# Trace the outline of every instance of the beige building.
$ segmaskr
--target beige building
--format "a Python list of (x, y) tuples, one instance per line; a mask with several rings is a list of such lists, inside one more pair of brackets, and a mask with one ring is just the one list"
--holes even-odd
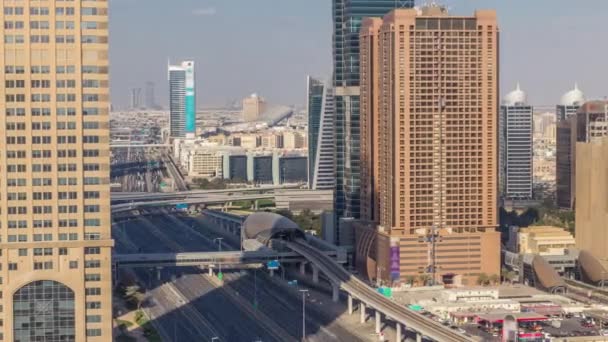
[(0, 42), (3, 79), (0, 86), (3, 102), (0, 136), (2, 155), (0, 159), (0, 227), (0, 260), (0, 341), (112, 341), (111, 233), (109, 171), (108, 10), (108, 1), (30, 1), (6, 0), (1, 3), (3, 18), (3, 38)]
[(302, 132), (294, 131), (285, 131), (282, 136), (283, 136), (283, 149), (297, 149), (306, 148), (306, 140), (305, 136)]
[(255, 93), (243, 99), (243, 121), (257, 121), (264, 112), (266, 108), (266, 101)]
[(608, 194), (606, 190), (608, 186), (608, 136), (588, 143), (576, 143), (576, 177), (575, 226), (576, 248), (590, 252), (601, 261), (604, 267), (608, 266), (608, 214)]
[(244, 134), (240, 136), (240, 146), (247, 149), (254, 149), (259, 146), (260, 138), (257, 134)]
[(532, 227), (520, 228), (517, 235), (518, 245), (518, 253), (523, 254), (557, 255), (564, 255), (566, 250), (575, 247), (575, 241), (574, 236), (563, 228), (550, 226), (534, 226)]
[[(450, 16), (444, 8), (432, 5), (420, 9), (398, 9), (391, 12), (382, 20), (365, 18), (361, 30), (361, 117), (362, 127), (361, 144), (364, 169), (369, 173), (362, 191), (362, 199), (373, 197), (379, 200), (376, 277), (388, 284), (403, 281), (404, 277), (433, 272), (429, 266), (434, 262), (437, 270), (435, 281), (450, 284), (473, 284), (480, 273), (500, 274), (500, 243), (497, 228), (497, 185), (498, 41), (498, 29), (495, 11), (478, 11), (471, 17)], [(430, 245), (426, 239), (433, 229), (439, 234), (434, 257), (429, 253)], [(364, 201), (362, 212), (374, 213), (373, 201)], [(378, 179), (377, 188), (370, 188), (374, 178)]]
[(189, 153), (188, 160), (188, 176), (193, 177), (213, 178), (217, 177), (221, 178), (223, 174), (222, 175), (223, 158), (222, 153), (215, 151), (208, 151), (194, 150)]

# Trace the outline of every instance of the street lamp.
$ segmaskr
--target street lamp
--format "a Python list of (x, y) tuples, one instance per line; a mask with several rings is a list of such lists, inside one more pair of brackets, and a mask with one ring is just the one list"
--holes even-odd
[[(218, 245), (219, 251), (220, 253), (222, 250), (222, 242), (223, 238), (222, 237), (218, 237), (213, 240), (215, 242), (217, 239), (219, 243)], [(221, 262), (218, 262), (219, 266), (219, 273), (223, 272), (222, 271), (221, 266)]]
[(306, 304), (305, 298), (308, 291), (307, 289), (301, 289), (299, 290), (302, 294), (302, 310), (303, 314), (302, 321), (302, 342), (305, 342), (305, 338), (306, 334), (305, 329), (305, 302)]

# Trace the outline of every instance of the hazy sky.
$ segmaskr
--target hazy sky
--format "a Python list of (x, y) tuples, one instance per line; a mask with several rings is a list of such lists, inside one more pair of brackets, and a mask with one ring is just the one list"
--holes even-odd
[[(167, 58), (174, 62), (192, 58), (197, 64), (198, 107), (220, 106), (256, 91), (272, 103), (301, 104), (305, 102), (305, 76), (309, 74), (325, 78), (331, 77), (331, 41), (332, 37), (331, 0), (110, 0), (110, 32), (112, 101), (120, 107), (128, 104), (130, 87), (142, 87), (145, 81), (155, 81), (157, 101), (164, 105), (167, 98)], [(608, 11), (608, 0), (448, 0), (441, 2), (448, 5), (453, 13), (470, 15), (475, 8), (497, 9), (501, 34), (501, 94), (514, 88), (517, 80), (527, 93), (529, 101), (536, 105), (553, 105), (577, 81), (588, 98), (601, 98), (608, 94), (608, 52), (606, 15)]]

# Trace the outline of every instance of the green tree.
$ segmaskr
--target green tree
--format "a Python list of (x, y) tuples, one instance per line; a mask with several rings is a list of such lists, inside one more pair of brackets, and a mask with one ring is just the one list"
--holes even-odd
[(415, 281), (415, 277), (412, 275), (407, 275), (404, 277), (405, 279), (406, 284), (413, 285), (414, 281)]
[(431, 278), (429, 274), (423, 273), (418, 276), (419, 281), (421, 286), (426, 286)]
[(491, 284), (495, 285), (499, 283), (500, 282), (500, 278), (497, 274), (493, 274), (489, 276), (488, 280)]
[(477, 280), (477, 284), (480, 285), (485, 286), (489, 284), (489, 276), (485, 273), (480, 273), (478, 276)]

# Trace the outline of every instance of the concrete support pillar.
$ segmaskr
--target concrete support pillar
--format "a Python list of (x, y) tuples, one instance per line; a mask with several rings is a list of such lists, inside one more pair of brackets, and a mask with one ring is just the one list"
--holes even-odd
[(299, 266), (300, 270), (301, 271), (299, 271), (301, 275), (305, 275), (306, 273), (306, 262), (301, 262)]
[(314, 284), (318, 284), (319, 282), (319, 270), (317, 266), (313, 264), (311, 264), (313, 273), (313, 282)]
[(336, 303), (339, 302), (339, 289), (340, 289), (338, 284), (332, 284), (332, 301)]
[(360, 323), (365, 323), (366, 321), (366, 308), (365, 303), (361, 302), (360, 302), (359, 306), (360, 316)]
[(161, 278), (161, 272), (162, 268), (158, 268), (156, 269), (157, 275), (157, 280), (159, 280), (160, 282)]
[(209, 276), (213, 276), (213, 269), (214, 268), (210, 267), (208, 269), (208, 274)]
[(396, 325), (396, 336), (395, 341), (397, 342), (401, 342), (402, 340), (402, 328), (401, 324), (397, 322)]
[(375, 331), (378, 335), (381, 331), (381, 315), (380, 311), (376, 310), (375, 311)]
[(353, 311), (353, 300), (352, 295), (349, 294), (348, 297), (348, 314), (351, 315), (352, 315)]
[(422, 342), (422, 334), (418, 332), (416, 334), (416, 342)]
[(269, 271), (270, 273), (270, 277), (273, 277), (274, 275), (274, 269), (270, 269)]
[(255, 200), (254, 203), (254, 210), (256, 210), (256, 212), (259, 208), (259, 204), (258, 200)]

